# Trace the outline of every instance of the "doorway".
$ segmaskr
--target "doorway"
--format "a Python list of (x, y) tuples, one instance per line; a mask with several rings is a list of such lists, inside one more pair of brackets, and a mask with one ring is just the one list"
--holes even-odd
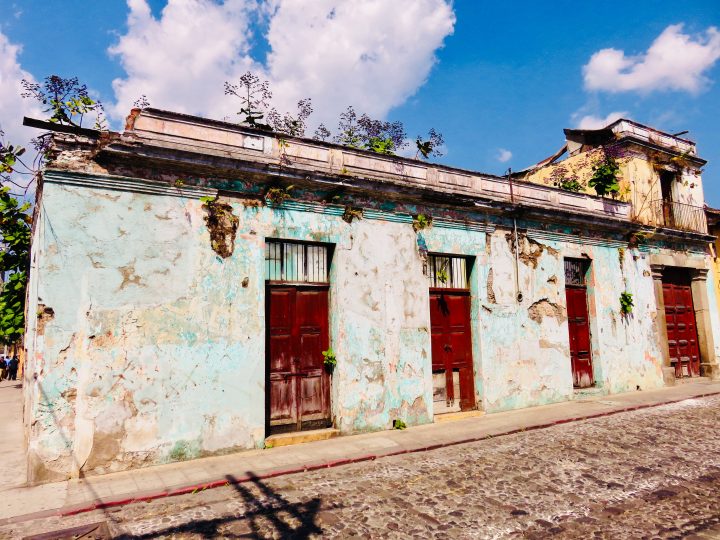
[(662, 281), (669, 354), (671, 366), (674, 367), (676, 378), (700, 376), (700, 361), (695, 314), (691, 288), (691, 278), (688, 270), (680, 268), (668, 268), (663, 271)]
[(330, 406), (330, 374), (325, 368), (322, 352), (329, 348), (328, 286), (329, 246), (280, 241), (266, 241), (266, 266), (267, 276), (266, 303), (267, 339), (266, 356), (266, 434), (272, 434), (329, 427), (331, 423)]
[(568, 259), (564, 260), (565, 268), (565, 281), (569, 339), (569, 344), (573, 384), (574, 388), (586, 388), (594, 385), (594, 380), (588, 312), (586, 276), (589, 268), (589, 261), (582, 259)]
[(434, 413), (438, 414), (476, 409), (474, 382), (474, 370), (472, 352), (471, 315), (471, 299), (468, 283), (469, 264), (467, 258), (454, 256), (428, 255), (430, 290), (431, 347), (432, 360)]

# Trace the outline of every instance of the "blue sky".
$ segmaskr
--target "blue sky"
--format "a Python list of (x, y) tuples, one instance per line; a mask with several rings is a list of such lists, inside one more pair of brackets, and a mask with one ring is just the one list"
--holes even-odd
[[(703, 174), (707, 203), (720, 207), (720, 38), (711, 27), (720, 27), (720, 5), (717, 0), (698, 1), (512, 2), (413, 0), (339, 2), (327, 0), (306, 3), (275, 0), (271, 9), (255, 8), (249, 0), (174, 0), (172, 7), (159, 0), (143, 0), (63, 1), (62, 6), (46, 0), (0, 0), (0, 32), (9, 47), (17, 47), (14, 67), (0, 64), (0, 102), (11, 103), (9, 85), (13, 72), (27, 73), (38, 80), (49, 74), (80, 77), (107, 106), (115, 129), (134, 97), (146, 92), (153, 106), (219, 117), (232, 114), (232, 106), (221, 97), (221, 82), (249, 68), (266, 73), (273, 84), (280, 109), (305, 96), (313, 97), (317, 119), (330, 123), (347, 103), (375, 115), (405, 121), (410, 137), (434, 127), (444, 134), (448, 151), (441, 163), (494, 173), (523, 168), (553, 153), (563, 142), (562, 129), (617, 113), (670, 132), (689, 130), (688, 137), (698, 142), (699, 154), (710, 162)], [(21, 105), (0, 105), (0, 125), (11, 134)], [(597, 52), (596, 77), (589, 82), (583, 70)], [(607, 48), (623, 52), (620, 68), (612, 68), (620, 53), (599, 53)], [(656, 43), (660, 61), (647, 52)]]

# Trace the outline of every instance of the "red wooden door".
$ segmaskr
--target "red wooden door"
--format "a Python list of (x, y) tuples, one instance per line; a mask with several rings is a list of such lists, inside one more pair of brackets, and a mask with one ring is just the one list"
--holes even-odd
[(329, 426), (329, 401), (330, 377), (324, 367), (322, 352), (328, 349), (328, 292), (326, 288), (310, 287), (293, 287), (271, 286), (268, 290), (267, 318), (268, 324), (268, 386), (267, 402), (270, 433), (324, 427)]
[[(461, 410), (470, 410), (476, 407), (474, 387), (474, 372), (472, 358), (472, 344), (470, 324), (470, 297), (468, 293), (449, 293), (438, 290), (430, 292), (431, 340), (432, 368), (434, 373), (445, 373), (445, 395), (448, 402), (459, 400)], [(454, 377), (459, 377), (459, 395), (455, 395)]]
[(586, 288), (582, 286), (566, 286), (566, 300), (568, 316), (569, 341), (573, 382), (574, 387), (581, 388), (593, 386), (594, 382), (592, 364)]
[(677, 378), (700, 376), (700, 360), (697, 339), (696, 323), (689, 276), (679, 271), (667, 271), (663, 277), (663, 292), (669, 353), (671, 365), (675, 368), (675, 374)]

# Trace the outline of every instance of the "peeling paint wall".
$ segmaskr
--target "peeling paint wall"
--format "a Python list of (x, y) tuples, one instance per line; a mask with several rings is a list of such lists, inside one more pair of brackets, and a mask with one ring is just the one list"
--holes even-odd
[[(332, 382), (331, 398), (334, 423), (343, 433), (391, 428), (394, 418), (411, 425), (432, 422), (433, 414), (428, 280), (424, 275), (421, 243), (431, 252), (470, 256), (473, 262), (470, 280), (476, 397), (479, 407), (491, 412), (573, 399), (566, 314), (563, 257), (589, 257), (592, 261), (589, 294), (594, 371), (600, 388), (610, 393), (662, 385), (661, 359), (655, 326), (653, 283), (644, 254), (634, 250), (618, 251), (619, 242), (576, 242), (568, 231), (540, 232), (519, 220), (517, 291), (513, 232), (509, 222), (472, 214), (467, 222), (439, 223), (416, 234), (409, 214), (387, 212), (379, 219), (342, 220), (343, 207), (308, 205), (259, 206), (234, 197), (220, 197), (235, 236), (232, 250), (215, 253), (202, 202), (181, 192), (150, 193), (115, 190), (57, 182), (49, 174), (33, 249), (34, 265), (30, 288), (30, 309), (54, 313), (31, 323), (26, 397), (31, 481), (44, 481), (82, 474), (96, 474), (242, 449), (263, 447), (265, 434), (265, 238), (276, 238), (325, 242), (335, 244), (330, 277), (330, 338), (338, 360)], [(619, 294), (631, 289), (638, 307), (630, 318), (620, 316)]]

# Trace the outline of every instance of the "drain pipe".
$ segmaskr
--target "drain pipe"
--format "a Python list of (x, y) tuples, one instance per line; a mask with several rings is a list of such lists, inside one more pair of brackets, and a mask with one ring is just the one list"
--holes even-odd
[[(516, 298), (517, 302), (521, 303), (523, 299), (523, 295), (520, 291), (519, 276), (519, 248), (516, 217), (513, 214), (513, 226), (514, 252), (514, 272), (515, 276)], [(509, 187), (511, 204), (514, 204), (514, 196), (511, 172), (512, 173), (511, 168), (508, 168), (507, 175)]]

